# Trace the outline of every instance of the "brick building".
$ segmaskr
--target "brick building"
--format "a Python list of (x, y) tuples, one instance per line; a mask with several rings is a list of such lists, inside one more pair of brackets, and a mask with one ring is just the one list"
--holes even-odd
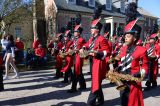
[[(113, 32), (117, 26), (123, 28), (125, 25), (125, 9), (128, 3), (133, 1), (134, 2), (138, 3), (138, 0), (128, 0), (128, 2), (125, 1), (127, 0), (43, 0), (36, 0), (36, 12), (37, 28), (37, 32), (40, 39), (41, 37), (41, 42), (46, 43), (47, 38), (54, 36), (62, 26), (65, 26), (70, 19), (73, 23), (75, 22), (76, 13), (80, 13), (82, 17), (82, 25), (84, 29), (83, 33), (83, 37), (87, 39), (90, 37), (90, 24), (92, 19), (94, 8), (95, 6), (99, 5), (103, 5), (102, 18), (103, 16), (103, 23), (110, 23), (111, 29), (111, 35), (113, 35)], [(143, 17), (139, 22), (139, 23), (142, 27), (142, 35), (141, 33), (143, 40), (148, 30), (151, 29), (152, 25), (157, 22), (157, 17), (148, 12), (142, 8), (139, 7), (138, 10), (142, 15)], [(30, 36), (33, 40), (33, 34), (32, 25), (34, 21), (29, 20), (27, 25), (24, 25), (27, 23), (16, 23), (12, 25), (9, 31), (11, 34), (16, 35), (16, 33), (21, 33), (18, 35), (23, 35), (22, 38), (26, 39), (26, 34), (29, 38)], [(73, 25), (72, 27), (74, 28), (74, 24)]]
[[(88, 39), (90, 34), (90, 24), (91, 22), (94, 9), (95, 6), (99, 5), (103, 5), (103, 10), (102, 15), (103, 19), (103, 23), (110, 23), (111, 29), (111, 36), (113, 35), (113, 31), (118, 27), (124, 28), (125, 24), (125, 9), (128, 3), (131, 2), (136, 2), (138, 5), (138, 0), (128, 0), (128, 2), (124, 0), (46, 0), (46, 5), (48, 8), (47, 1), (49, 5), (50, 4), (52, 3), (54, 7), (56, 12), (54, 12), (54, 18), (51, 18), (49, 15), (50, 20), (47, 22), (49, 23), (47, 28), (49, 29), (48, 32), (49, 34), (54, 35), (54, 32), (51, 31), (52, 28), (57, 28), (54, 30), (58, 31), (60, 27), (61, 27), (67, 24), (68, 21), (71, 20), (74, 22), (75, 16), (76, 18), (76, 13), (80, 13), (82, 16), (82, 25), (84, 28), (83, 34), (84, 38)], [(158, 18), (145, 10), (139, 6), (138, 11), (139, 12), (142, 14), (143, 18), (140, 19), (139, 23), (142, 27), (142, 39), (144, 39), (144, 37), (147, 33), (149, 29), (153, 26), (154, 23), (157, 23), (157, 20)], [(48, 19), (48, 15), (46, 13), (46, 15)], [(54, 22), (55, 24), (50, 24)]]

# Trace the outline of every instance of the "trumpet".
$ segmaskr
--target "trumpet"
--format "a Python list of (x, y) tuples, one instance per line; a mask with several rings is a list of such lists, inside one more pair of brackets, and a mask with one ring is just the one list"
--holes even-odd
[(119, 90), (123, 90), (128, 86), (121, 81), (130, 81), (141, 82), (144, 78), (144, 76), (141, 76), (141, 78), (138, 78), (128, 74), (123, 74), (116, 72), (112, 70), (110, 70), (106, 75), (107, 78), (112, 82), (116, 83), (117, 86), (119, 86), (115, 89)]

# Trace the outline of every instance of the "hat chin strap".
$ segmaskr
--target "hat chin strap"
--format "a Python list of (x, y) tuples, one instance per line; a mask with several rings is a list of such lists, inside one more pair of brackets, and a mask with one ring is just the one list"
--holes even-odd
[(97, 34), (94, 34), (91, 36), (95, 37), (99, 35), (99, 33), (95, 33)]

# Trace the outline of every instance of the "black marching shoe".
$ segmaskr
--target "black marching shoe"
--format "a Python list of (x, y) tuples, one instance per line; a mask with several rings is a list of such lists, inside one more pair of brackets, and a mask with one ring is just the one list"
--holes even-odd
[(103, 106), (104, 102), (96, 102), (95, 106)]
[(68, 83), (68, 81), (60, 81), (63, 83)]
[(149, 81), (146, 81), (145, 85), (148, 87), (149, 86), (151, 86), (151, 81), (147, 80)]
[(59, 79), (60, 77), (59, 76), (55, 76), (54, 79)]
[(0, 92), (4, 91), (4, 88), (0, 88)]
[(148, 87), (144, 88), (144, 91), (149, 91), (151, 88), (151, 86), (146, 86)]
[(69, 93), (74, 93), (78, 91), (75, 89), (70, 89), (66, 92)]
[(154, 88), (157, 87), (157, 81), (153, 81), (152, 84), (153, 89)]
[(63, 73), (61, 71), (60, 76), (62, 79), (63, 77)]
[(81, 87), (77, 89), (80, 90), (82, 90), (80, 91), (86, 90), (86, 87)]

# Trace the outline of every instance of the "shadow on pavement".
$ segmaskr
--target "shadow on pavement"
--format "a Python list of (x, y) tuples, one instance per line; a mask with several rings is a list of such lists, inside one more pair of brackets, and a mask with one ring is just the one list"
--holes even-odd
[[(155, 99), (157, 95), (158, 96), (160, 96), (160, 85), (159, 85), (155, 88), (153, 88), (148, 91), (143, 91), (144, 97), (144, 99), (150, 97), (155, 97)], [(160, 98), (160, 97), (159, 97), (159, 98)]]
[[(14, 91), (27, 90), (32, 90), (45, 88), (50, 87), (55, 87), (60, 88), (64, 87), (68, 85), (68, 83), (66, 84), (60, 82), (56, 82), (52, 83), (53, 82), (48, 82), (46, 83), (35, 85), (26, 86), (14, 88), (5, 89), (4, 91)], [(45, 80), (43, 78), (39, 78), (41, 79), (32, 80), (34, 83), (36, 80), (36, 82), (41, 80)], [(30, 82), (30, 84), (31, 83), (33, 82)], [(47, 80), (48, 80), (48, 79), (47, 78)]]
[(32, 70), (34, 71), (23, 72), (19, 74), (21, 74), (21, 76), (30, 75), (39, 74), (46, 73), (50, 73), (52, 72), (47, 70), (45, 71), (36, 71)]
[(67, 93), (66, 90), (57, 90), (59, 91), (55, 91), (41, 94), (37, 95), (30, 96), (17, 98), (16, 99), (12, 99), (8, 100), (0, 101), (0, 105), (2, 106), (5, 105), (13, 105), (11, 106), (16, 105), (22, 105), (26, 104), (35, 103), (43, 101), (53, 100), (54, 102), (54, 99), (58, 100), (56, 99), (61, 100), (62, 98), (62, 100), (70, 98), (81, 94), (81, 92), (77, 92), (72, 94)]
[[(40, 77), (53, 76), (53, 78), (55, 74), (49, 73), (48, 74), (36, 75), (31, 76), (33, 75), (30, 76), (25, 76), (21, 78), (28, 78)], [(21, 75), (19, 76), (21, 77)]]
[(120, 98), (114, 98), (116, 99), (107, 100), (105, 101), (103, 106), (120, 106), (121, 104)]
[[(20, 84), (27, 83), (38, 82), (51, 81), (55, 79), (51, 76), (49, 75), (51, 74), (46, 74), (48, 75), (40, 75), (35, 77), (35, 79), (32, 78), (32, 79), (20, 81), (6, 82), (3, 83), (5, 84)], [(41, 77), (42, 78), (37, 78), (37, 77)], [(23, 79), (22, 77), (21, 79)], [(28, 78), (28, 77), (27, 76), (27, 78)]]
[(68, 101), (66, 102), (62, 102), (55, 105), (50, 105), (53, 106), (87, 106), (87, 104), (83, 102), (76, 102)]

